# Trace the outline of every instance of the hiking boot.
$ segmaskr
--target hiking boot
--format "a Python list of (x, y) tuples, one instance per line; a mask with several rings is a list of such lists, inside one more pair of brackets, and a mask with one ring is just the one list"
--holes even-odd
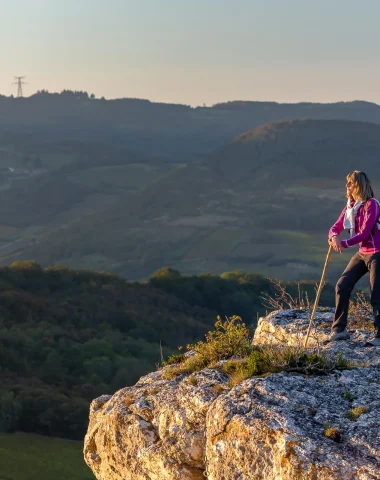
[(374, 337), (374, 338), (370, 340), (365, 343), (365, 346), (376, 346), (380, 347), (380, 337)]
[(328, 340), (328, 342), (332, 342), (344, 340), (348, 340), (350, 338), (350, 334), (345, 330), (342, 332), (333, 332)]

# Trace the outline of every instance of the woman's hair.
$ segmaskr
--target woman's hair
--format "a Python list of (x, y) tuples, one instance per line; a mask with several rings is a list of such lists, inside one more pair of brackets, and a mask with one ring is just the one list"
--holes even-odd
[(363, 171), (354, 170), (347, 175), (346, 180), (353, 182), (353, 197), (356, 201), (358, 199), (364, 201), (368, 201), (369, 199), (374, 197), (374, 193), (372, 188), (371, 183), (367, 175)]

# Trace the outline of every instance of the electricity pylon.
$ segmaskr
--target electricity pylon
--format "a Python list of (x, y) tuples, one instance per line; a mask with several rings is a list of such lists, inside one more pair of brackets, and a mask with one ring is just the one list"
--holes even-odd
[(23, 85), (27, 83), (22, 80), (26, 77), (24, 76), (15, 76), (16, 81), (12, 84), (14, 84), (18, 85), (17, 93), (17, 97), (20, 98), (24, 97), (23, 96), (22, 84)]

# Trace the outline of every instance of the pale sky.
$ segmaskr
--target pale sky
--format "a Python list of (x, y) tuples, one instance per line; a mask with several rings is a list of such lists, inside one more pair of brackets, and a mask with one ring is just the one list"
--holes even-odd
[(313, 101), (328, 102), (360, 99), (380, 103), (380, 0), (0, 0), (0, 94), (16, 94), (16, 86), (12, 84), (14, 75), (27, 75), (24, 95), (29, 95), (40, 89), (59, 91), (65, 88), (87, 91), (108, 98), (135, 97), (164, 102), (198, 105), (234, 100), (263, 100), (285, 102)]

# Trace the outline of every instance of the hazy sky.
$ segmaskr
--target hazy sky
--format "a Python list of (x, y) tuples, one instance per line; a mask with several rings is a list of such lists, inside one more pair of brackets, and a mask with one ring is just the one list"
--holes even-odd
[(199, 105), (239, 99), (279, 101), (283, 102), (314, 101), (326, 102), (359, 99), (380, 103), (380, 0), (0, 0), (0, 94), (16, 93), (16, 87), (11, 84), (14, 75), (27, 75), (24, 93), (28, 96), (40, 88), (58, 92), (65, 88), (83, 90), (108, 98), (135, 97), (159, 101)]

